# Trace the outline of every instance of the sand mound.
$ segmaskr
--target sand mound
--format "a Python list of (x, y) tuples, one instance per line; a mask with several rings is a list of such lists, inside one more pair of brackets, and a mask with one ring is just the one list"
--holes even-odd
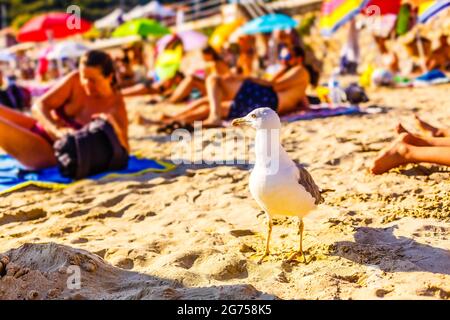
[(128, 271), (112, 266), (98, 256), (87, 251), (53, 243), (44, 244), (26, 244), (17, 249), (11, 250), (0, 256), (0, 299), (126, 299), (259, 299), (275, 298), (263, 294), (250, 285), (215, 286), (206, 288), (185, 288), (177, 282)]

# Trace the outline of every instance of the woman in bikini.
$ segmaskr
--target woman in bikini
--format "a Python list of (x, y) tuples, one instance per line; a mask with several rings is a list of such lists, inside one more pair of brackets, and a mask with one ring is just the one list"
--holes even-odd
[(410, 163), (430, 163), (447, 166), (450, 166), (450, 129), (443, 129), (437, 128), (429, 124), (422, 120), (416, 115), (416, 122), (420, 129), (428, 134), (424, 135), (414, 134), (405, 129), (400, 123), (397, 127), (397, 131), (400, 135), (396, 141), (389, 147), (385, 150), (383, 150), (374, 162), (371, 168), (371, 172), (375, 174), (381, 174), (386, 172), (393, 168)]
[(116, 87), (114, 64), (110, 56), (100, 51), (90, 51), (81, 58), (79, 70), (73, 72), (67, 76), (56, 86), (39, 99), (32, 107), (33, 118), (5, 107), (0, 106), (0, 148), (15, 158), (25, 166), (36, 170), (54, 166), (57, 162), (54, 154), (53, 143), (58, 139), (81, 128), (95, 118), (100, 117), (106, 119), (113, 127), (121, 144), (125, 149), (129, 151), (128, 138), (128, 121), (124, 101)]

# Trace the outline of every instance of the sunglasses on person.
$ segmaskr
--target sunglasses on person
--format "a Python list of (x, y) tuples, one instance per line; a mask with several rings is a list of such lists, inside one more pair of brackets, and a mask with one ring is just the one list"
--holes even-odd
[(279, 60), (286, 62), (290, 61), (292, 58), (292, 56), (290, 52), (286, 52), (288, 53), (280, 53), (279, 58)]

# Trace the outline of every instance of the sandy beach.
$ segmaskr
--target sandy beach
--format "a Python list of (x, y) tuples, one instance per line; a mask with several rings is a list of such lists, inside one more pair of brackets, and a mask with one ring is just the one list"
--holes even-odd
[[(379, 151), (396, 139), (395, 126), (400, 120), (414, 130), (412, 112), (417, 112), (430, 122), (450, 127), (450, 85), (410, 89), (380, 89), (369, 91), (370, 103), (383, 107), (384, 113), (301, 121), (283, 125), (282, 141), (291, 158), (305, 165), (321, 188), (335, 190), (325, 193), (325, 203), (305, 219), (304, 246), (308, 262), (287, 264), (283, 262), (298, 245), (296, 219), (279, 218), (274, 227), (271, 255), (260, 266), (256, 263), (264, 248), (265, 220), (248, 190), (249, 165), (181, 165), (171, 172), (160, 174), (153, 173), (131, 178), (115, 178), (96, 182), (86, 181), (66, 189), (53, 191), (31, 188), (0, 196), (0, 257), (0, 299), (341, 299), (450, 299), (450, 189), (448, 168), (428, 165), (412, 165), (378, 176), (371, 175), (366, 169)], [(153, 119), (163, 112), (175, 112), (181, 107), (164, 104), (148, 105), (145, 98), (128, 99), (131, 147), (134, 151), (159, 160), (169, 160), (175, 144), (168, 136), (157, 134), (154, 127), (141, 125), (135, 121), (137, 114)], [(81, 266), (81, 290), (67, 289), (68, 268), (74, 265)], [(214, 149), (214, 136), (234, 128), (208, 130), (202, 143)], [(249, 129), (246, 133), (251, 138), (254, 133)]]

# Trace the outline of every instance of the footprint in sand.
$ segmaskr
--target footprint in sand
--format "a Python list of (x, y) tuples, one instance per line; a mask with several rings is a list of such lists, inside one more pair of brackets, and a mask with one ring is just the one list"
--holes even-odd
[(203, 256), (198, 258), (193, 267), (197, 272), (205, 274), (207, 276), (213, 278), (211, 279), (222, 281), (234, 279), (244, 279), (248, 277), (247, 262), (245, 258), (233, 254), (229, 255), (217, 254), (211, 254), (213, 255)]
[(18, 222), (30, 221), (39, 219), (44, 218), (47, 216), (47, 212), (41, 208), (32, 208), (28, 209), (23, 209), (18, 211), (13, 214), (6, 214), (0, 215), (0, 226), (3, 225), (11, 223)]
[(438, 286), (431, 285), (424, 289), (422, 289), (417, 291), (417, 294), (421, 296), (436, 297), (441, 299), (448, 300), (450, 299), (450, 291), (444, 289)]
[(232, 230), (231, 229), (230, 234), (235, 237), (238, 237), (251, 236), (256, 234), (252, 231), (247, 229), (243, 230)]
[(173, 264), (178, 267), (185, 269), (191, 269), (194, 264), (199, 257), (200, 257), (200, 253), (187, 253), (180, 257), (175, 260)]

